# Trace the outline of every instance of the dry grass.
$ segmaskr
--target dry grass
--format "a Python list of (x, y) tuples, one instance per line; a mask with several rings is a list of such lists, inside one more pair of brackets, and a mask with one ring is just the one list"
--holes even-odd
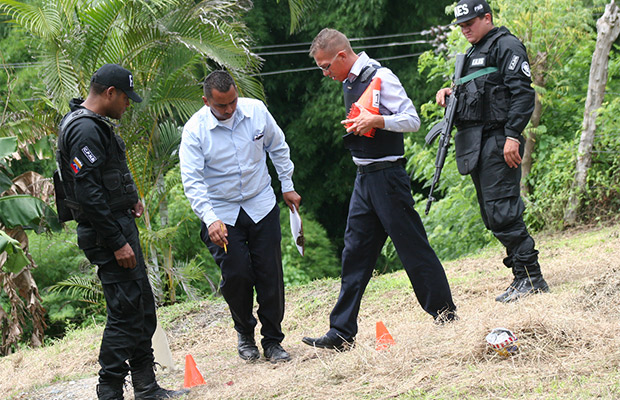
[[(181, 386), (183, 378), (183, 364), (186, 353), (193, 356), (206, 381), (205, 385), (194, 388), (187, 399), (461, 399), (561, 399), (620, 398), (620, 226), (594, 230), (538, 237), (543, 271), (552, 290), (549, 294), (532, 296), (515, 304), (506, 305), (495, 303), (494, 298), (509, 282), (508, 270), (501, 266), (501, 248), (490, 249), (475, 257), (450, 262), (445, 264), (460, 318), (456, 323), (438, 327), (419, 307), (404, 272), (372, 278), (364, 298), (359, 319), (360, 330), (355, 350), (342, 353), (313, 349), (300, 342), (302, 335), (319, 336), (328, 329), (328, 316), (338, 293), (339, 281), (320, 281), (288, 291), (284, 329), (287, 336), (283, 344), (294, 358), (290, 363), (274, 365), (266, 362), (246, 363), (236, 355), (236, 339), (226, 306), (221, 302), (203, 303), (199, 313), (179, 307), (161, 310), (174, 357), (181, 369), (160, 374), (160, 380), (168, 386)], [(36, 350), (24, 350), (0, 360), (0, 397), (50, 399), (54, 397), (28, 397), (27, 391), (56, 381), (96, 375), (96, 357), (100, 332), (99, 328), (77, 334), (52, 346)], [(494, 327), (510, 328), (520, 340), (520, 353), (504, 359), (486, 346), (484, 337)], [(375, 351), (375, 322), (383, 320), (396, 342), (388, 351)], [(91, 379), (88, 396), (94, 393)]]

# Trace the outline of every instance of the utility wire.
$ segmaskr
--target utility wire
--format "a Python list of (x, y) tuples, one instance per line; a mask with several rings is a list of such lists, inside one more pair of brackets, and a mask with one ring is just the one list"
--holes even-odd
[[(287, 73), (308, 71), (315, 70), (320, 70), (320, 68), (316, 66), (311, 67), (307, 67), (291, 69), (281, 70), (276, 71), (264, 72), (257, 74), (251, 76), (266, 76), (282, 74)], [(417, 53), (407, 54), (403, 55), (393, 56), (380, 58), (376, 58), (377, 61), (381, 61), (397, 59), (408, 58), (416, 57), (422, 54), (422, 51)]]
[[(424, 34), (425, 35), (427, 31), (423, 31), (421, 32), (414, 32), (363, 37), (348, 39), (351, 42), (403, 37)], [(354, 46), (353, 49), (370, 48), (391, 47), (404, 45), (417, 44), (427, 44), (431, 42), (427, 40), (416, 40), (418, 41), (394, 42), (390, 43), (360, 46)], [(251, 47), (252, 50), (265, 49), (274, 49), (301, 46), (307, 46), (311, 45), (311, 42), (300, 42), (302, 43), (281, 44), (258, 46)], [(0, 68), (13, 68), (17, 69), (26, 68), (34, 66), (39, 66), (43, 65), (43, 62), (37, 61), (31, 62), (21, 62), (0, 64)], [(288, 50), (269, 52), (262, 52), (256, 54), (260, 56), (285, 55), (307, 53), (309, 49), (303, 49), (301, 50)]]
[[(391, 47), (407, 45), (418, 44), (430, 44), (432, 41), (422, 40), (418, 40), (414, 41), (400, 42), (396, 42), (381, 44), (360, 46), (356, 46), (352, 47), (355, 51), (357, 49), (372, 48), (376, 48)], [(255, 53), (260, 56), (284, 55), (299, 54), (304, 53), (308, 53), (307, 48), (302, 50), (291, 50), (283, 51), (265, 52)]]
[[(354, 41), (373, 40), (379, 39), (400, 37), (416, 35), (426, 35), (428, 31), (423, 31), (419, 32), (411, 32), (407, 33), (391, 34), (378, 36), (374, 36), (355, 38), (349, 38), (350, 42)], [(310, 46), (313, 42), (302, 42), (298, 43), (283, 44), (265, 45), (259, 45), (251, 47), (252, 50), (263, 49), (278, 48), (289, 47), (306, 46)]]

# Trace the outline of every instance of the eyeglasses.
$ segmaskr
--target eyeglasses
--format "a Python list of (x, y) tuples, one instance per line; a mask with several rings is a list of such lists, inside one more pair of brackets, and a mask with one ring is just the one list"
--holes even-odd
[(328, 65), (324, 67), (320, 66), (318, 66), (319, 69), (325, 72), (328, 72), (331, 66), (335, 60), (338, 56), (340, 52), (338, 52), (332, 59)]

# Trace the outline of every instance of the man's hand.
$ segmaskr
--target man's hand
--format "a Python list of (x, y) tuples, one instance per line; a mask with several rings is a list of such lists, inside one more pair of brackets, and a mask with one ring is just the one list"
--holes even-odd
[(504, 147), (504, 158), (506, 162), (510, 168), (517, 168), (522, 160), (519, 151), (520, 143), (513, 140), (507, 138)]
[(142, 203), (140, 202), (142, 201), (139, 201), (133, 206), (131, 211), (134, 218), (140, 218), (142, 215), (144, 211), (144, 208)]
[(135, 268), (136, 264), (136, 260), (134, 252), (131, 246), (127, 242), (124, 246), (114, 252), (115, 257), (117, 262), (121, 267), (131, 269)]
[(215, 244), (220, 247), (224, 248), (224, 246), (228, 244), (227, 238), (228, 234), (226, 226), (221, 220), (218, 220), (209, 225), (208, 230), (210, 240)]
[(283, 193), (283, 197), (285, 202), (288, 206), (291, 211), (293, 210), (293, 205), (295, 206), (296, 210), (299, 210), (300, 206), (301, 198), (295, 191), (288, 191), (290, 192), (285, 192)]
[(362, 135), (368, 132), (374, 128), (383, 129), (385, 125), (384, 120), (382, 115), (376, 115), (371, 113), (363, 107), (358, 107), (356, 104), (352, 105), (360, 110), (360, 114), (356, 118), (342, 120), (341, 123), (346, 126), (348, 124), (352, 124), (346, 130), (346, 131), (355, 135)]
[(443, 107), (447, 106), (446, 105), (446, 96), (451, 96), (452, 92), (451, 88), (444, 88), (439, 90), (436, 94), (436, 103)]

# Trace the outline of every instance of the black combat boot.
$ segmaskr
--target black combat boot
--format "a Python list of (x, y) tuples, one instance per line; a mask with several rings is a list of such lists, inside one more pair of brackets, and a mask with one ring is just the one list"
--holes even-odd
[(503, 293), (502, 293), (494, 299), (499, 302), (505, 302), (506, 298), (508, 298), (512, 293), (515, 289), (517, 285), (521, 280), (521, 279), (516, 276), (515, 276), (513, 280)]
[(123, 383), (122, 381), (120, 382), (115, 382), (111, 383), (109, 382), (99, 383), (96, 388), (98, 400), (124, 400)]
[(139, 370), (132, 371), (131, 376), (134, 389), (135, 400), (155, 400), (168, 399), (181, 396), (189, 392), (188, 388), (176, 391), (164, 389), (159, 386), (156, 380), (154, 370), (152, 366), (147, 366)]
[(512, 285), (512, 290), (501, 300), (497, 300), (505, 303), (512, 302), (530, 294), (549, 292), (549, 287), (542, 275), (539, 264), (537, 263), (531, 266), (515, 267), (516, 272), (515, 277), (515, 281)]

